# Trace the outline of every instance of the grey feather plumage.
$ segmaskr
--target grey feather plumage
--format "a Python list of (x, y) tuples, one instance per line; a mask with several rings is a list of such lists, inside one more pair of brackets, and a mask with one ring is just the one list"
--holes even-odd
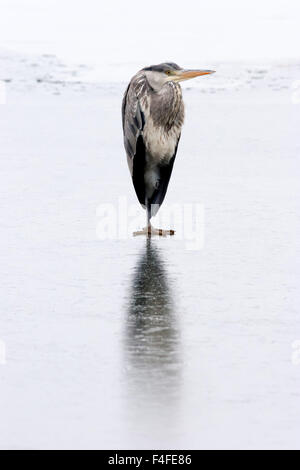
[(122, 105), (122, 118), (125, 150), (127, 155), (127, 159), (133, 182), (140, 203), (147, 209), (150, 219), (158, 210), (164, 199), (170, 178), (176, 154), (184, 117), (184, 108), (180, 85), (172, 81), (164, 83), (162, 87), (155, 90), (156, 82), (151, 83), (152, 75), (171, 67), (175, 70), (180, 69), (176, 64), (168, 63), (145, 68), (138, 72), (131, 80), (125, 92)]
[(143, 85), (135, 76), (128, 85), (123, 98), (122, 107), (122, 117), (124, 141), (124, 144), (128, 159), (129, 167), (132, 167), (132, 162), (136, 152), (136, 146), (138, 138), (142, 132), (144, 124), (144, 118), (139, 99), (141, 96)]

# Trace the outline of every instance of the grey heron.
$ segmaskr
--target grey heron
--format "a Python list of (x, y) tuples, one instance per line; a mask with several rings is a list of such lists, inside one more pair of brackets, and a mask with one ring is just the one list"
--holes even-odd
[(184, 119), (184, 106), (181, 88), (179, 82), (199, 76), (211, 74), (213, 70), (191, 70), (183, 69), (174, 63), (162, 63), (162, 64), (145, 67), (133, 76), (125, 92), (122, 104), (122, 117), (124, 144), (129, 168), (138, 200), (147, 213), (147, 225), (143, 231), (135, 232), (134, 235), (175, 235), (173, 230), (154, 229), (151, 224), (150, 219), (155, 216), (165, 197), (173, 167)]

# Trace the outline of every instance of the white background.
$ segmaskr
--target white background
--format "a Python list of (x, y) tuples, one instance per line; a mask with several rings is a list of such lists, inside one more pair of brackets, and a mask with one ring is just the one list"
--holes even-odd
[[(0, 108), (0, 263), (0, 343), (5, 344), (6, 364), (0, 364), (0, 448), (113, 448), (246, 448), (299, 449), (300, 366), (295, 359), (295, 345), (300, 338), (299, 305), (300, 176), (299, 105), (297, 84), (300, 74), (299, 51), (299, 1), (167, 1), (133, 2), (0, 0), (0, 80), (4, 80), (7, 100)], [(186, 118), (169, 188), (161, 213), (173, 204), (200, 203), (205, 209), (205, 244), (203, 250), (189, 252), (178, 236), (151, 240), (151, 251), (139, 237), (101, 241), (96, 237), (97, 208), (123, 197), (144, 216), (133, 189), (122, 142), (121, 101), (127, 81), (140, 67), (168, 59), (184, 65), (215, 69), (218, 73), (183, 84)], [(85, 64), (90, 64), (107, 82), (85, 82)]]
[(70, 56), (103, 64), (134, 60), (150, 63), (173, 58), (184, 63), (198, 58), (201, 62), (226, 59), (235, 60), (279, 60), (299, 57), (300, 31), (300, 6), (298, 0), (253, 0), (249, 1), (227, 0), (226, 2), (218, 0), (165, 0), (137, 0), (125, 2), (118, 0), (103, 2), (96, 0), (1, 0), (0, 11), (0, 40), (3, 45), (26, 49), (38, 47), (38, 43), (48, 43), (48, 47)]

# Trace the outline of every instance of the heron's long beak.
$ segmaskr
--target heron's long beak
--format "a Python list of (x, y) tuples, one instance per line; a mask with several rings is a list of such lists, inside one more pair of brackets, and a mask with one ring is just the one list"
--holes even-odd
[(175, 77), (175, 81), (182, 81), (197, 77), (199, 76), (211, 74), (215, 72), (216, 71), (210, 70), (189, 70), (183, 69), (177, 71), (177, 70), (173, 72), (175, 76), (173, 79), (173, 81)]

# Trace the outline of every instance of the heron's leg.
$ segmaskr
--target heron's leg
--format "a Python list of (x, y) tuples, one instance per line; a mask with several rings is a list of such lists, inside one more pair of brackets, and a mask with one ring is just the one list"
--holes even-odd
[(150, 221), (151, 217), (151, 212), (150, 205), (149, 207), (146, 203), (147, 209), (147, 226), (142, 229), (144, 230), (138, 231), (133, 233), (133, 236), (145, 235), (145, 236), (149, 237), (157, 235), (157, 236), (161, 236), (165, 237), (169, 235), (171, 236), (175, 234), (175, 230), (169, 230), (157, 229), (152, 226)]
[(157, 229), (152, 226), (150, 222), (151, 216), (151, 209), (150, 209), (148, 210), (147, 211), (147, 218), (148, 232), (149, 236), (153, 236), (158, 235), (156, 236), (161, 236), (165, 237), (169, 235), (171, 236), (175, 234), (175, 231), (173, 230), (169, 230)]
[(147, 225), (140, 231), (133, 232), (133, 236), (146, 235), (144, 236), (151, 237), (151, 233), (152, 227), (150, 222), (151, 214), (150, 208), (148, 204), (147, 203), (147, 199), (146, 202), (146, 223)]

